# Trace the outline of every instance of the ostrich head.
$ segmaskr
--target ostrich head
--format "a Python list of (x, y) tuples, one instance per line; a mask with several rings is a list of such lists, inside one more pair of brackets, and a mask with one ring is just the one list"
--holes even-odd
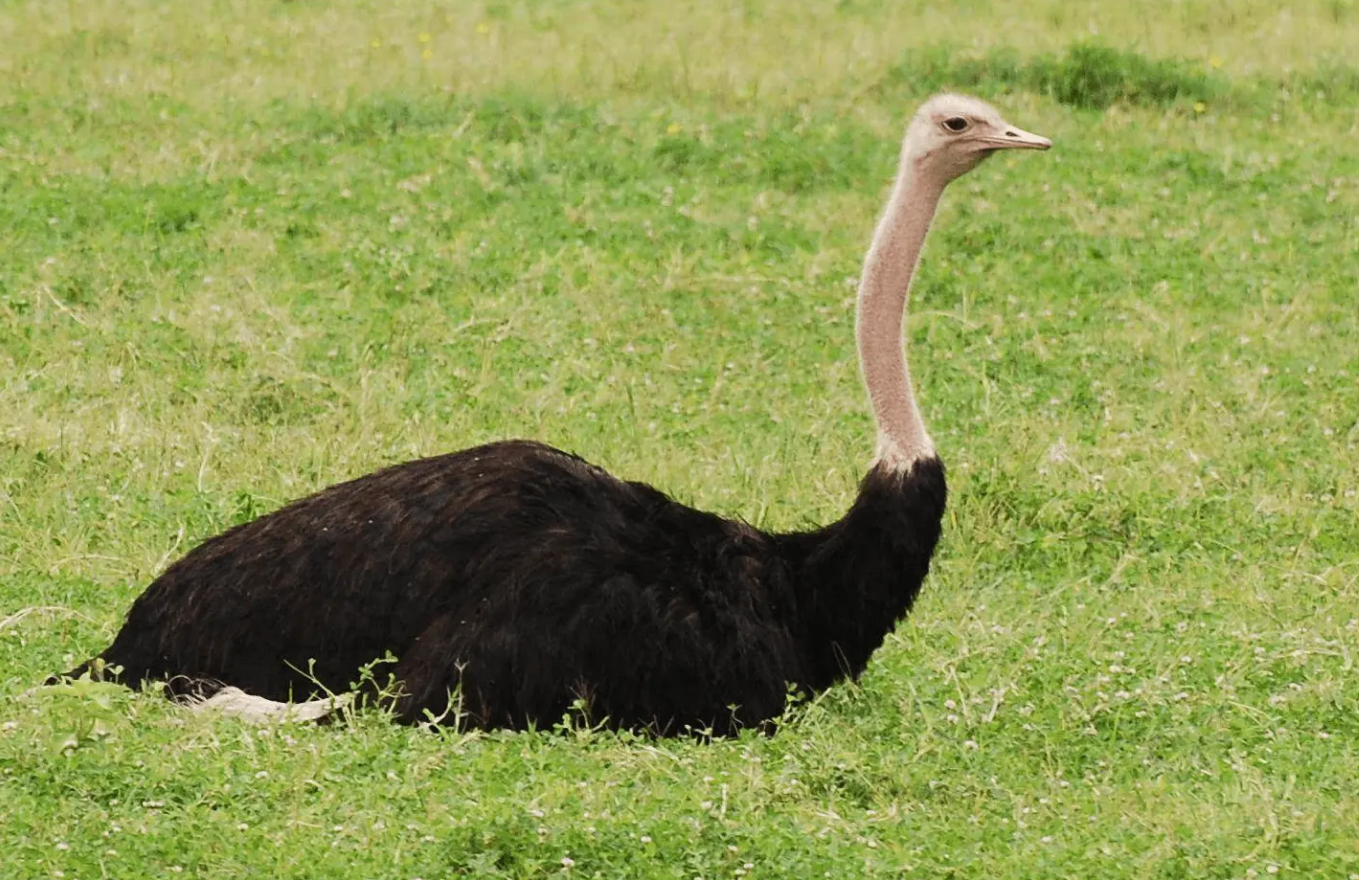
[(921, 107), (908, 126), (902, 153), (903, 165), (909, 163), (914, 171), (934, 177), (942, 185), (973, 169), (986, 157), (1000, 149), (1048, 149), (1052, 144), (1048, 139), (1025, 131), (1006, 122), (995, 109), (978, 99), (956, 94), (941, 94), (932, 98)]

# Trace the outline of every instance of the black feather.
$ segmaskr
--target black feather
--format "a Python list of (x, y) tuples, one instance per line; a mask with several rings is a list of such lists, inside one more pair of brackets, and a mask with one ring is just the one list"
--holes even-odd
[(319, 683), (334, 693), (348, 689), (363, 666), (391, 651), (403, 695), (395, 702), (396, 717), (411, 723), (446, 711), (450, 693), (461, 691), (465, 723), (486, 727), (550, 726), (584, 699), (592, 716), (613, 726), (676, 733), (688, 726), (724, 734), (780, 715), (790, 686), (816, 693), (841, 677), (856, 677), (916, 597), (938, 538), (946, 491), (939, 459), (920, 461), (905, 477), (877, 468), (864, 478), (857, 501), (843, 519), (818, 531), (774, 535), (682, 505), (647, 485), (620, 480), (576, 457), (534, 442), (511, 441), (406, 463), (325, 490), (204, 542), (169, 568), (137, 599), (113, 644), (99, 656), (131, 685), (174, 679), (180, 691), (211, 680), (275, 700), (308, 698)]
[(906, 476), (875, 468), (864, 477), (858, 499), (844, 518), (820, 530), (778, 536), (677, 503), (644, 483), (621, 481), (578, 458), (536, 443), (510, 441), (407, 463), (324, 490), (202, 543), (145, 589), (103, 659), (131, 686), (172, 678), (171, 690), (192, 690), (203, 682), (227, 683), (269, 699), (309, 698), (318, 686), (346, 691), (363, 666), (391, 651), (403, 695), (394, 703), (398, 719), (414, 722), (447, 709), (449, 693), (462, 692), (464, 722), (482, 727), (550, 726), (582, 698), (592, 716), (610, 725), (666, 733), (709, 728), (720, 735), (778, 716), (791, 686), (813, 694), (843, 677), (854, 678), (913, 602), (929, 568), (945, 505), (945, 475), (938, 459), (922, 460)]

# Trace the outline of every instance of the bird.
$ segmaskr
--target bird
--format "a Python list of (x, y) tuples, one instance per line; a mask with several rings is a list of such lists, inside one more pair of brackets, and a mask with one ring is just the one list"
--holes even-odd
[[(855, 332), (862, 374), (877, 432), (875, 452), (847, 513), (823, 527), (779, 534), (687, 506), (644, 483), (620, 479), (575, 455), (531, 440), (506, 440), (399, 464), (327, 488), (208, 539), (169, 566), (137, 597), (109, 648), (65, 676), (97, 675), (137, 688), (161, 682), (171, 697), (269, 714), (348, 691), (368, 667), (370, 690), (399, 723), (457, 724), (465, 728), (549, 728), (576, 714), (602, 726), (667, 735), (731, 736), (746, 728), (768, 729), (786, 710), (790, 693), (815, 694), (864, 672), (870, 658), (914, 605), (939, 540), (947, 494), (945, 469), (920, 414), (908, 368), (903, 330), (912, 278), (946, 185), (1001, 149), (1049, 149), (1051, 141), (1008, 124), (993, 107), (973, 97), (941, 93), (924, 102), (907, 124), (893, 186), (866, 253), (858, 288)], [(370, 664), (385, 657), (391, 664), (384, 687), (373, 685)]]

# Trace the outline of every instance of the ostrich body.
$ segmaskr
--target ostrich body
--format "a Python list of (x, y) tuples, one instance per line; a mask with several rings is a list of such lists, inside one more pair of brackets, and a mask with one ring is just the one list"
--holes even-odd
[(551, 726), (582, 699), (592, 717), (613, 726), (676, 734), (688, 727), (721, 735), (777, 717), (791, 687), (815, 693), (844, 677), (856, 677), (917, 596), (940, 533), (946, 493), (944, 471), (915, 404), (903, 349), (903, 322), (911, 278), (944, 186), (999, 148), (1048, 148), (1049, 141), (1010, 126), (990, 107), (974, 99), (941, 94), (924, 105), (908, 126), (895, 185), (867, 255), (858, 295), (857, 335), (862, 366), (878, 430), (878, 450), (851, 509), (839, 521), (807, 533), (773, 534), (679, 504), (648, 485), (619, 479), (570, 454), (534, 442), (507, 441), (401, 464), (319, 492), (208, 540), (168, 568), (135, 602), (113, 644), (98, 657), (130, 686), (169, 680), (171, 692), (194, 692), (205, 681), (228, 685), (265, 702), (347, 690), (363, 666), (389, 652), (396, 655), (394, 713), (406, 723), (447, 715), (452, 694), (460, 695), (459, 722), (479, 727)]

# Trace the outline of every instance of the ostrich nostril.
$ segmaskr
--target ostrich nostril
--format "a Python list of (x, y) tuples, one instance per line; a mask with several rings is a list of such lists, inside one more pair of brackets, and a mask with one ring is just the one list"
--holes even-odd
[(1008, 137), (1015, 138), (1019, 137), (1018, 133), (1014, 131), (1006, 131), (1005, 134)]

